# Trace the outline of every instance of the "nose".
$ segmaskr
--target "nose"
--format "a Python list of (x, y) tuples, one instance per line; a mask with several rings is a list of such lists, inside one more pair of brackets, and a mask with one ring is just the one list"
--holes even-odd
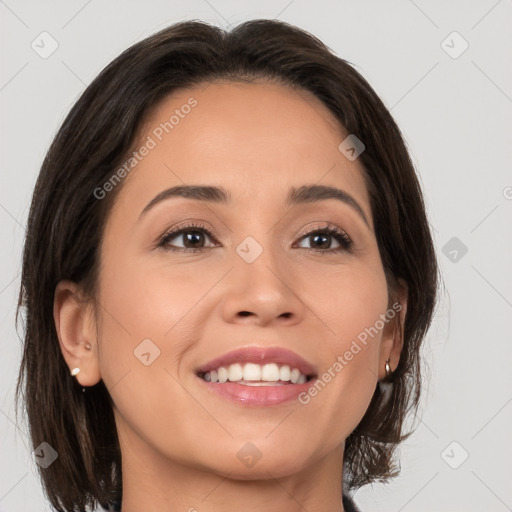
[(270, 250), (265, 249), (253, 262), (249, 263), (235, 253), (233, 270), (228, 274), (229, 281), (224, 291), (224, 296), (222, 302), (222, 314), (224, 321), (231, 323), (252, 324), (263, 326), (275, 323), (277, 325), (294, 325), (303, 319), (306, 307), (299, 293), (298, 278), (283, 258)]

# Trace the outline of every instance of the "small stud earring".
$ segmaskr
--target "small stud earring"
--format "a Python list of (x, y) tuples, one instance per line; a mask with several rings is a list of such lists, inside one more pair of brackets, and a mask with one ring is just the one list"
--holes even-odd
[(70, 372), (71, 376), (75, 376), (80, 372), (80, 368), (76, 367), (78, 368), (75, 368)]
[(390, 359), (389, 358), (386, 360), (385, 367), (386, 377), (389, 377), (391, 373), (391, 368), (389, 364)]

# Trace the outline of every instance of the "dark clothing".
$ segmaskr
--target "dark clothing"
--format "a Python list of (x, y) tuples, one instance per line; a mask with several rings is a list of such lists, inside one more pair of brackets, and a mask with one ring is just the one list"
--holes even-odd
[(345, 512), (360, 512), (360, 511), (356, 506), (352, 498), (347, 495), (346, 496), (344, 493), (342, 503), (343, 501), (343, 505)]

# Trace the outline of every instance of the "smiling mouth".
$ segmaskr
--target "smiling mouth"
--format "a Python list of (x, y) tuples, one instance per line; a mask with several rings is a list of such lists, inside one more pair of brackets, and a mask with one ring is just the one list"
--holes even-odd
[(249, 386), (277, 386), (299, 384), (303, 384), (313, 379), (314, 375), (307, 375), (303, 373), (298, 369), (285, 364), (281, 365), (274, 363), (261, 364), (253, 363), (235, 363), (228, 366), (221, 366), (215, 369), (205, 372), (199, 372), (198, 376), (207, 382), (222, 384), (228, 382)]

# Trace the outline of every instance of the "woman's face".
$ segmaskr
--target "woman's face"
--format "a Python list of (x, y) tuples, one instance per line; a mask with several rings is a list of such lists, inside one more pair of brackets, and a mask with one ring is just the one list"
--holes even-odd
[[(162, 102), (148, 118), (141, 133), (135, 165), (129, 164), (104, 232), (99, 281), (99, 314), (98, 371), (112, 396), (123, 456), (129, 451), (138, 460), (182, 464), (242, 479), (285, 475), (302, 470), (328, 456), (339, 459), (345, 439), (362, 419), (389, 356), (393, 368), (398, 362), (399, 348), (393, 351), (393, 322), (383, 321), (388, 310), (388, 290), (376, 240), (362, 165), (338, 148), (345, 137), (327, 108), (311, 94), (276, 85), (218, 82), (179, 91)], [(163, 193), (175, 187), (213, 187), (198, 197)], [(331, 187), (339, 190), (338, 197), (323, 194), (328, 189), (307, 187)], [(341, 234), (325, 233), (330, 227)]]

